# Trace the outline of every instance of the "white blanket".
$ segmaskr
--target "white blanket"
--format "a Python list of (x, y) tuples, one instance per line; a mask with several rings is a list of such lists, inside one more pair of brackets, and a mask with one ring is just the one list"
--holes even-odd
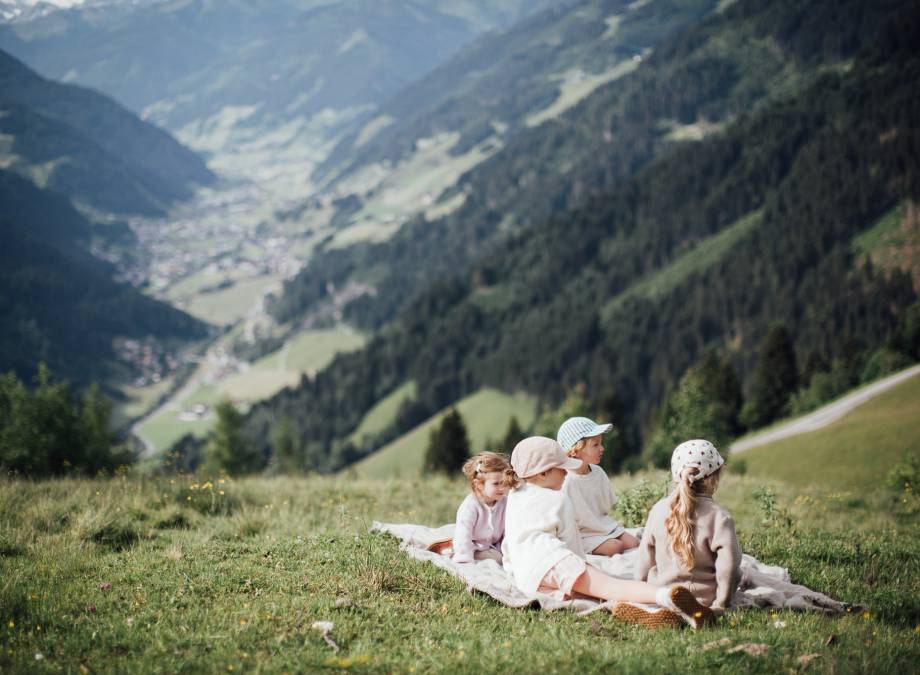
[[(484, 560), (471, 564), (459, 564), (447, 557), (427, 550), (431, 544), (452, 538), (454, 525), (450, 524), (435, 528), (412, 524), (392, 524), (373, 522), (372, 531), (390, 533), (401, 542), (401, 549), (414, 558), (428, 561), (464, 581), (470, 591), (480, 591), (511, 607), (538, 606), (546, 610), (567, 609), (587, 614), (608, 605), (585, 599), (561, 601), (544, 594), (527, 595), (519, 590), (501, 566), (492, 560)], [(766, 565), (745, 553), (742, 560), (742, 580), (732, 602), (732, 608), (751, 607), (766, 607), (816, 611), (828, 614), (837, 614), (862, 607), (835, 600), (821, 593), (791, 582), (789, 571), (782, 567)], [(632, 580), (638, 548), (612, 557), (588, 555), (588, 561), (612, 576)], [(629, 531), (641, 538), (641, 529)]]

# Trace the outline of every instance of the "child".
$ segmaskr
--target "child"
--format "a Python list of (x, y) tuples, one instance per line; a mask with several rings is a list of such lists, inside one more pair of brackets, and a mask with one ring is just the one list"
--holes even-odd
[(491, 452), (484, 452), (468, 460), (462, 469), (469, 482), (470, 492), (458, 508), (453, 543), (453, 561), (460, 563), (472, 563), (476, 560), (492, 559), (500, 565), (502, 561), (500, 548), (504, 533), (506, 498), (509, 490), (518, 483), (506, 456)]
[(731, 515), (713, 501), (712, 495), (717, 488), (724, 460), (713, 445), (705, 440), (691, 440), (681, 444), (673, 451), (671, 464), (672, 478), (676, 486), (673, 493), (653, 506), (643, 533), (636, 570), (636, 579), (658, 584), (680, 583), (688, 588), (700, 602), (718, 611), (729, 607), (740, 578), (741, 553)]
[(628, 532), (615, 520), (608, 515), (618, 500), (612, 489), (609, 478), (599, 464), (604, 451), (601, 436), (612, 428), (611, 423), (599, 425), (586, 417), (572, 417), (565, 421), (558, 430), (557, 439), (561, 447), (570, 456), (584, 461), (582, 467), (568, 473), (562, 489), (572, 502), (582, 546), (585, 551), (597, 555), (612, 556), (637, 547), (640, 541)]
[[(613, 609), (614, 616), (622, 620), (651, 627), (679, 626), (682, 619), (695, 628), (713, 619), (710, 610), (699, 604), (688, 590), (680, 586), (660, 588), (649, 583), (614, 578), (586, 562), (570, 501), (561, 490), (567, 471), (579, 468), (582, 461), (566, 456), (556, 441), (541, 436), (523, 439), (514, 449), (510, 460), (514, 471), (524, 482), (507, 497), (505, 538), (502, 547), (505, 569), (510, 572), (517, 587), (526, 594), (546, 593), (563, 600), (578, 596), (617, 601)], [(657, 603), (666, 609), (649, 609), (635, 603)]]

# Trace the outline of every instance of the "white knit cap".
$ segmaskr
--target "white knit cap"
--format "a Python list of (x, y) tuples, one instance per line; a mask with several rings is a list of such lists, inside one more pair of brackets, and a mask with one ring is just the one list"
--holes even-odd
[(564, 451), (568, 451), (580, 440), (584, 438), (588, 438), (606, 433), (612, 428), (613, 424), (598, 424), (586, 417), (571, 417), (564, 422), (560, 427), (557, 433), (557, 441)]
[(699, 470), (697, 474), (690, 476), (690, 482), (709, 476), (723, 466), (724, 460), (713, 444), (706, 440), (700, 439), (694, 439), (682, 443), (676, 447), (672, 455), (671, 464), (672, 480), (678, 483), (684, 470), (693, 466)]

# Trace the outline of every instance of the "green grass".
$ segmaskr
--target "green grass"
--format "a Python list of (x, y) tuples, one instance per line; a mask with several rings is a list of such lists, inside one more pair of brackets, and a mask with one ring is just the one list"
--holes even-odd
[(202, 320), (219, 325), (223, 325), (233, 323), (245, 316), (261, 296), (270, 288), (277, 283), (276, 279), (265, 276), (236, 282), (233, 286), (223, 290), (194, 296), (183, 309), (193, 316)]
[(606, 71), (595, 74), (588, 74), (577, 68), (554, 77), (560, 81), (558, 98), (546, 108), (527, 117), (524, 124), (529, 127), (535, 127), (547, 120), (558, 116), (585, 98), (599, 87), (622, 77), (635, 69), (639, 63), (630, 58), (617, 64)]
[[(465, 491), (462, 481), (440, 478), (361, 481), (338, 477), (251, 479), (201, 486), (191, 478), (0, 481), (0, 671), (11, 673), (80, 672), (380, 672), (645, 673), (718, 671), (756, 673), (798, 672), (797, 658), (819, 653), (808, 672), (914, 672), (920, 655), (920, 562), (917, 521), (899, 521), (883, 508), (885, 494), (860, 490), (858, 503), (824, 492), (808, 492), (774, 483), (777, 502), (789, 511), (792, 527), (766, 522), (752, 495), (759, 485), (755, 479), (728, 475), (716, 498), (735, 514), (742, 548), (765, 562), (789, 568), (793, 579), (839, 599), (867, 604), (870, 613), (830, 616), (746, 609), (729, 615), (714, 629), (652, 632), (614, 622), (607, 612), (588, 615), (506, 608), (484, 595), (469, 593), (464, 584), (428, 563), (411, 560), (390, 537), (367, 532), (372, 520), (438, 525), (452, 520)], [(763, 642), (770, 650), (762, 657), (726, 653), (730, 646)], [(336, 653), (311, 626), (314, 621), (332, 621)], [(614, 480), (621, 494), (636, 478)], [(725, 639), (728, 645), (703, 651), (703, 646)]]
[(323, 329), (306, 331), (298, 335), (290, 345), (286, 357), (285, 368), (306, 372), (320, 370), (330, 362), (337, 353), (351, 351), (360, 348), (364, 343), (364, 338), (358, 333), (345, 327), (339, 327), (332, 329)]
[(677, 257), (668, 265), (643, 278), (610, 300), (601, 310), (602, 321), (607, 324), (626, 300), (636, 297), (655, 299), (662, 296), (676, 287), (693, 273), (702, 271), (716, 263), (727, 254), (734, 244), (759, 224), (761, 213), (756, 211), (740, 219), (717, 234), (699, 243), (689, 251)]
[[(522, 395), (511, 396), (492, 389), (484, 389), (461, 400), (456, 406), (465, 422), (473, 451), (477, 452), (483, 449), (487, 440), (499, 438), (505, 431), (512, 416), (516, 416), (522, 428), (528, 428), (535, 416), (535, 402), (530, 397)], [(421, 469), (431, 429), (438, 424), (446, 411), (442, 411), (410, 431), (348, 469), (363, 477), (380, 478), (418, 475)]]
[(851, 248), (854, 254), (861, 255), (868, 255), (873, 253), (884, 244), (896, 245), (903, 242), (896, 235), (898, 229), (904, 219), (906, 208), (906, 204), (902, 202), (884, 215), (871, 227), (856, 237), (852, 242)]
[(738, 457), (744, 459), (750, 473), (782, 480), (797, 486), (816, 484), (844, 489), (870, 488), (884, 479), (894, 464), (908, 454), (920, 456), (920, 378), (914, 377), (852, 411), (835, 423), (819, 430), (781, 440), (740, 453)]
[(313, 373), (327, 365), (337, 353), (359, 348), (364, 342), (363, 336), (346, 327), (302, 331), (277, 351), (258, 360), (245, 372), (238, 373), (211, 385), (203, 386), (193, 383), (206, 372), (208, 366), (202, 366), (189, 385), (173, 399), (181, 409), (165, 409), (154, 415), (139, 426), (138, 433), (157, 450), (165, 450), (187, 432), (202, 438), (213, 428), (214, 419), (211, 415), (201, 420), (185, 421), (178, 418), (182, 410), (188, 410), (198, 402), (212, 406), (223, 397), (246, 404), (271, 396), (287, 386), (295, 386), (303, 373)]
[(387, 217), (406, 217), (425, 210), (445, 189), (454, 184), (461, 175), (489, 157), (498, 149), (498, 142), (493, 143), (494, 147), (486, 150), (486, 143), (481, 143), (464, 154), (456, 157), (450, 155), (450, 149), (459, 140), (459, 132), (440, 134), (420, 142), (410, 158), (391, 169), (384, 170), (376, 166), (353, 178), (349, 189), (366, 193), (373, 187), (373, 194), (352, 219), (352, 224), (340, 231), (327, 246), (331, 248), (343, 248), (360, 241), (382, 241), (391, 237), (399, 227), (398, 221), (384, 222)]
[(400, 386), (370, 409), (353, 432), (349, 436), (347, 440), (353, 442), (359, 442), (364, 436), (370, 436), (382, 432), (393, 422), (400, 406), (405, 399), (414, 399), (416, 395), (416, 385), (412, 380)]

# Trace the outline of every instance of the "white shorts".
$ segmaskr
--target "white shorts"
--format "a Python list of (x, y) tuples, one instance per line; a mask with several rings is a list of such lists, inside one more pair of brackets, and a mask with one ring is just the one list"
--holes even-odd
[(573, 553), (560, 559), (544, 576), (537, 591), (554, 597), (560, 600), (567, 600), (572, 598), (572, 588), (576, 581), (586, 572), (587, 564), (583, 559)]

